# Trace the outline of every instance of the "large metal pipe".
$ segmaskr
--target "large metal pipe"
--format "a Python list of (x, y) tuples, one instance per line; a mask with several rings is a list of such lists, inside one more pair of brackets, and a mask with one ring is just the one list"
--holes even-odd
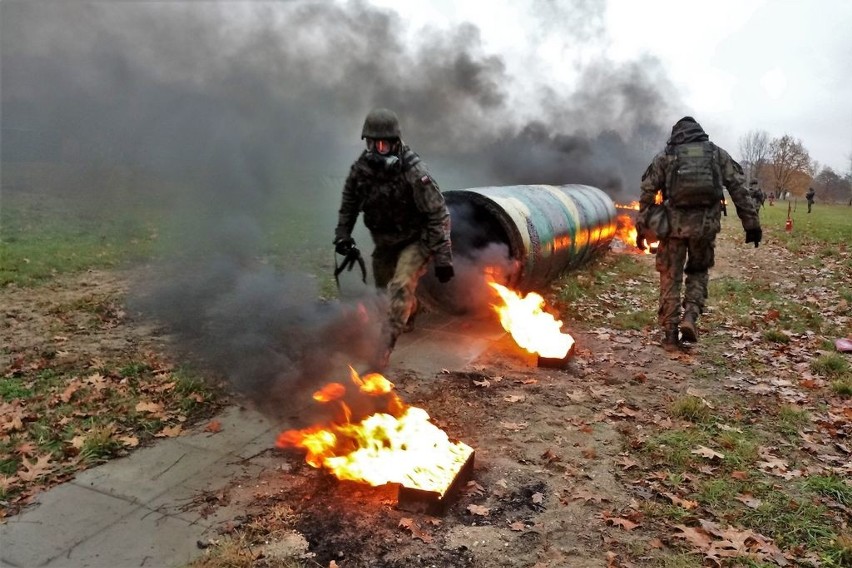
[[(527, 291), (542, 287), (560, 275), (587, 262), (598, 253), (607, 249), (616, 231), (616, 206), (605, 192), (592, 186), (572, 184), (559, 186), (543, 185), (495, 186), (445, 191), (444, 195), (451, 215), (453, 248), (455, 257), (474, 258), (477, 252), (494, 243), (505, 245), (517, 268), (506, 283), (516, 289)], [(447, 301), (446, 292), (428, 284), (423, 291), (439, 304), (459, 304)]]

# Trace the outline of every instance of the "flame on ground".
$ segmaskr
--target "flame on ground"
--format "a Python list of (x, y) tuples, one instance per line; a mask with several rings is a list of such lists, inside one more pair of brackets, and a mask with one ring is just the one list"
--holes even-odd
[[(442, 496), (473, 451), (471, 447), (461, 442), (450, 441), (446, 433), (430, 422), (429, 416), (425, 410), (405, 405), (393, 391), (394, 385), (382, 375), (373, 372), (362, 377), (350, 367), (354, 392), (339, 383), (330, 383), (314, 394), (314, 400), (323, 404), (333, 403), (340, 404), (344, 420), (329, 424), (282, 432), (276, 441), (279, 448), (297, 447), (307, 450), (306, 462), (314, 467), (327, 469), (339, 479), (363, 482), (373, 486), (396, 483), (408, 488), (434, 492)], [(356, 422), (351, 421), (351, 411), (343, 399), (347, 396), (382, 397), (386, 399), (386, 412), (375, 412)]]
[[(616, 230), (615, 237), (619, 239), (629, 247), (635, 247), (637, 231), (633, 218), (628, 214), (618, 214), (616, 218)], [(645, 254), (651, 254), (657, 249), (658, 241), (646, 242), (646, 248), (641, 251)]]
[(531, 292), (523, 298), (516, 292), (494, 282), (488, 284), (498, 293), (504, 304), (493, 306), (499, 316), (503, 328), (510, 333), (517, 344), (531, 353), (535, 353), (543, 357), (560, 359), (566, 357), (574, 343), (573, 337), (561, 331), (562, 322), (543, 310), (544, 300), (538, 293)]

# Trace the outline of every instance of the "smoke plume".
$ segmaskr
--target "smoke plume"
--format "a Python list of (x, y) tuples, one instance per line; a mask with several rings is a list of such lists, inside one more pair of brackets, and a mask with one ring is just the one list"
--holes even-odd
[[(329, 373), (327, 361), (363, 354), (376, 331), (381, 301), (369, 295), (356, 302), (322, 302), (320, 287), (299, 261), (329, 249), (343, 180), (360, 150), (360, 124), (369, 109), (381, 105), (398, 111), (404, 138), (424, 157), (442, 188), (529, 183), (586, 183), (606, 190), (615, 198), (634, 198), (641, 171), (664, 136), (671, 87), (656, 60), (617, 64), (587, 53), (572, 88), (513, 74), (506, 58), (486, 51), (479, 29), (470, 23), (451, 28), (425, 27), (413, 34), (399, 14), (360, 2), (4, 2), (0, 22), (4, 188), (23, 164), (49, 164), (54, 175), (14, 187), (45, 192), (48, 198), (67, 200), (70, 210), (87, 215), (155, 215), (168, 220), (171, 245), (180, 261), (150, 268), (155, 283), (139, 289), (137, 305), (174, 328), (185, 346), (204, 356), (243, 390), (262, 398)], [(569, 23), (565, 37), (585, 46), (602, 32), (602, 4), (580, 0), (568, 3), (544, 2), (540, 28)], [(362, 341), (352, 342), (356, 330), (367, 330)], [(518, 40), (532, 42), (536, 29)]]

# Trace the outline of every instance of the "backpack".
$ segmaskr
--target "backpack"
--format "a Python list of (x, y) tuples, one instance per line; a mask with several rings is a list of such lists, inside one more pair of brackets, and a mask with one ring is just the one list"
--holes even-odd
[(715, 145), (708, 141), (675, 145), (668, 151), (674, 158), (669, 175), (666, 198), (671, 206), (677, 208), (707, 208), (719, 203), (724, 199), (723, 190), (720, 181), (721, 176), (717, 162), (717, 151)]

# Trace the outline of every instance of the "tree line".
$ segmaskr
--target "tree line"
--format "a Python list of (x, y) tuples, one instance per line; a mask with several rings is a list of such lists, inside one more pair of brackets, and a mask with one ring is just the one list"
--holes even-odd
[(844, 173), (837, 172), (813, 159), (801, 141), (787, 134), (777, 138), (771, 138), (767, 132), (759, 130), (751, 130), (739, 138), (740, 162), (744, 169), (748, 181), (757, 179), (761, 188), (767, 193), (774, 192), (777, 197), (788, 191), (792, 196), (803, 197), (810, 187), (814, 188), (821, 200), (827, 202), (852, 203), (852, 156), (850, 156), (850, 169)]

